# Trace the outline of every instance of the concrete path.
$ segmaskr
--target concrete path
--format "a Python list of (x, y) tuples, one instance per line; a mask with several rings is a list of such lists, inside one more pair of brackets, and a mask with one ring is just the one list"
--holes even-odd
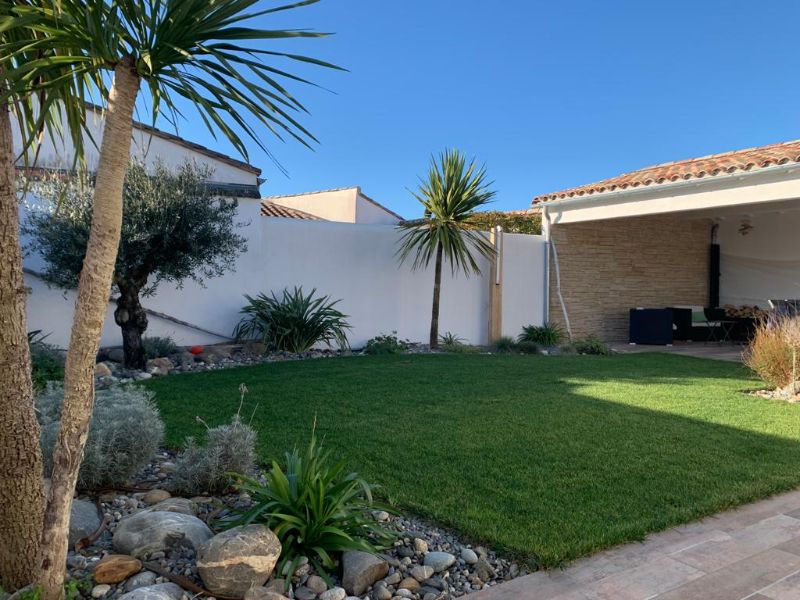
[(741, 344), (727, 343), (676, 342), (671, 346), (633, 345), (621, 342), (616, 342), (609, 344), (613, 351), (624, 354), (631, 353), (653, 352), (674, 354), (736, 362), (741, 362), (744, 348)]
[(564, 570), (534, 573), (468, 596), (469, 600), (741, 600), (800, 600), (800, 489), (650, 536), (644, 542), (623, 545), (575, 562)]

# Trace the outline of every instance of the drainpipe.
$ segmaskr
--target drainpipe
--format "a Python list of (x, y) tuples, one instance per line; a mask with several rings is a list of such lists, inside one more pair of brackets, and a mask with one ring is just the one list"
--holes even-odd
[[(550, 214), (546, 205), (543, 208), (543, 220), (545, 235), (549, 252), (552, 256), (556, 280), (556, 290), (567, 330), (568, 337), (571, 341), (573, 337), (569, 317), (562, 293), (561, 286), (559, 262), (557, 248), (553, 239), (550, 231), (552, 224), (550, 218)], [(549, 268), (546, 271), (547, 295), (547, 303), (549, 306)]]

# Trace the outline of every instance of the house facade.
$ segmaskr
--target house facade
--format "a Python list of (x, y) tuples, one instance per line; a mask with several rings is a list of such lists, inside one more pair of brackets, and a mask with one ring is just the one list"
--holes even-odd
[(403, 218), (363, 193), (360, 187), (351, 187), (309, 192), (291, 195), (270, 196), (262, 199), (261, 214), (268, 217), (305, 219), (306, 220), (321, 220), (348, 223), (384, 225), (397, 225)]
[(633, 308), (655, 308), (691, 305), (705, 307), (768, 307), (771, 300), (800, 298), (800, 247), (797, 242), (800, 225), (800, 140), (653, 166), (592, 184), (538, 196), (532, 203), (542, 209), (544, 231), (549, 247), (547, 319), (569, 328), (575, 336), (597, 335), (609, 342), (629, 339), (629, 310)]

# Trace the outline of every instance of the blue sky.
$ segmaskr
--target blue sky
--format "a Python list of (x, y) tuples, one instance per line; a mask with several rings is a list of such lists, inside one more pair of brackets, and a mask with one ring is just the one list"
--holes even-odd
[[(264, 139), (289, 173), (288, 179), (252, 144), (251, 162), (264, 169), (263, 195), (283, 194), (360, 184), (364, 192), (406, 217), (419, 216), (420, 209), (407, 190), (426, 169), (430, 154), (454, 146), (484, 162), (497, 190), (496, 209), (524, 209), (534, 195), (594, 181), (651, 164), (799, 138), (800, 120), (797, 109), (800, 84), (795, 58), (800, 2), (678, 1), (543, 2), (519, 0), (323, 0), (319, 4), (260, 21), (264, 27), (308, 27), (337, 34), (325, 39), (283, 41), (275, 48), (315, 55), (350, 69), (347, 74), (303, 67), (294, 69), (335, 93), (298, 85), (291, 88), (313, 113), (302, 121), (321, 141), (313, 152), (297, 144)], [(179, 132), (183, 137), (235, 155), (234, 151), (192, 123), (182, 123)]]

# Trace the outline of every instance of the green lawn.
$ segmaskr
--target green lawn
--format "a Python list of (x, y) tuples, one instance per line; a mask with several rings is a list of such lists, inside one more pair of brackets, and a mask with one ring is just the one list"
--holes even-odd
[(641, 539), (645, 534), (800, 485), (800, 407), (742, 394), (758, 385), (740, 365), (668, 355), (635, 354), (610, 357), (447, 355), (362, 357), (279, 363), (149, 381), (167, 425), (168, 443), (178, 446), (186, 435), (203, 433), (195, 415), (213, 425), (228, 420), (239, 404), (238, 387), (243, 381), (249, 389), (244, 414), (254, 411), (261, 459), (280, 457), (287, 448), (307, 442), (314, 416), (327, 445), (370, 480), (382, 485), (389, 501), (450, 526), (470, 538), (551, 566), (623, 541)]

